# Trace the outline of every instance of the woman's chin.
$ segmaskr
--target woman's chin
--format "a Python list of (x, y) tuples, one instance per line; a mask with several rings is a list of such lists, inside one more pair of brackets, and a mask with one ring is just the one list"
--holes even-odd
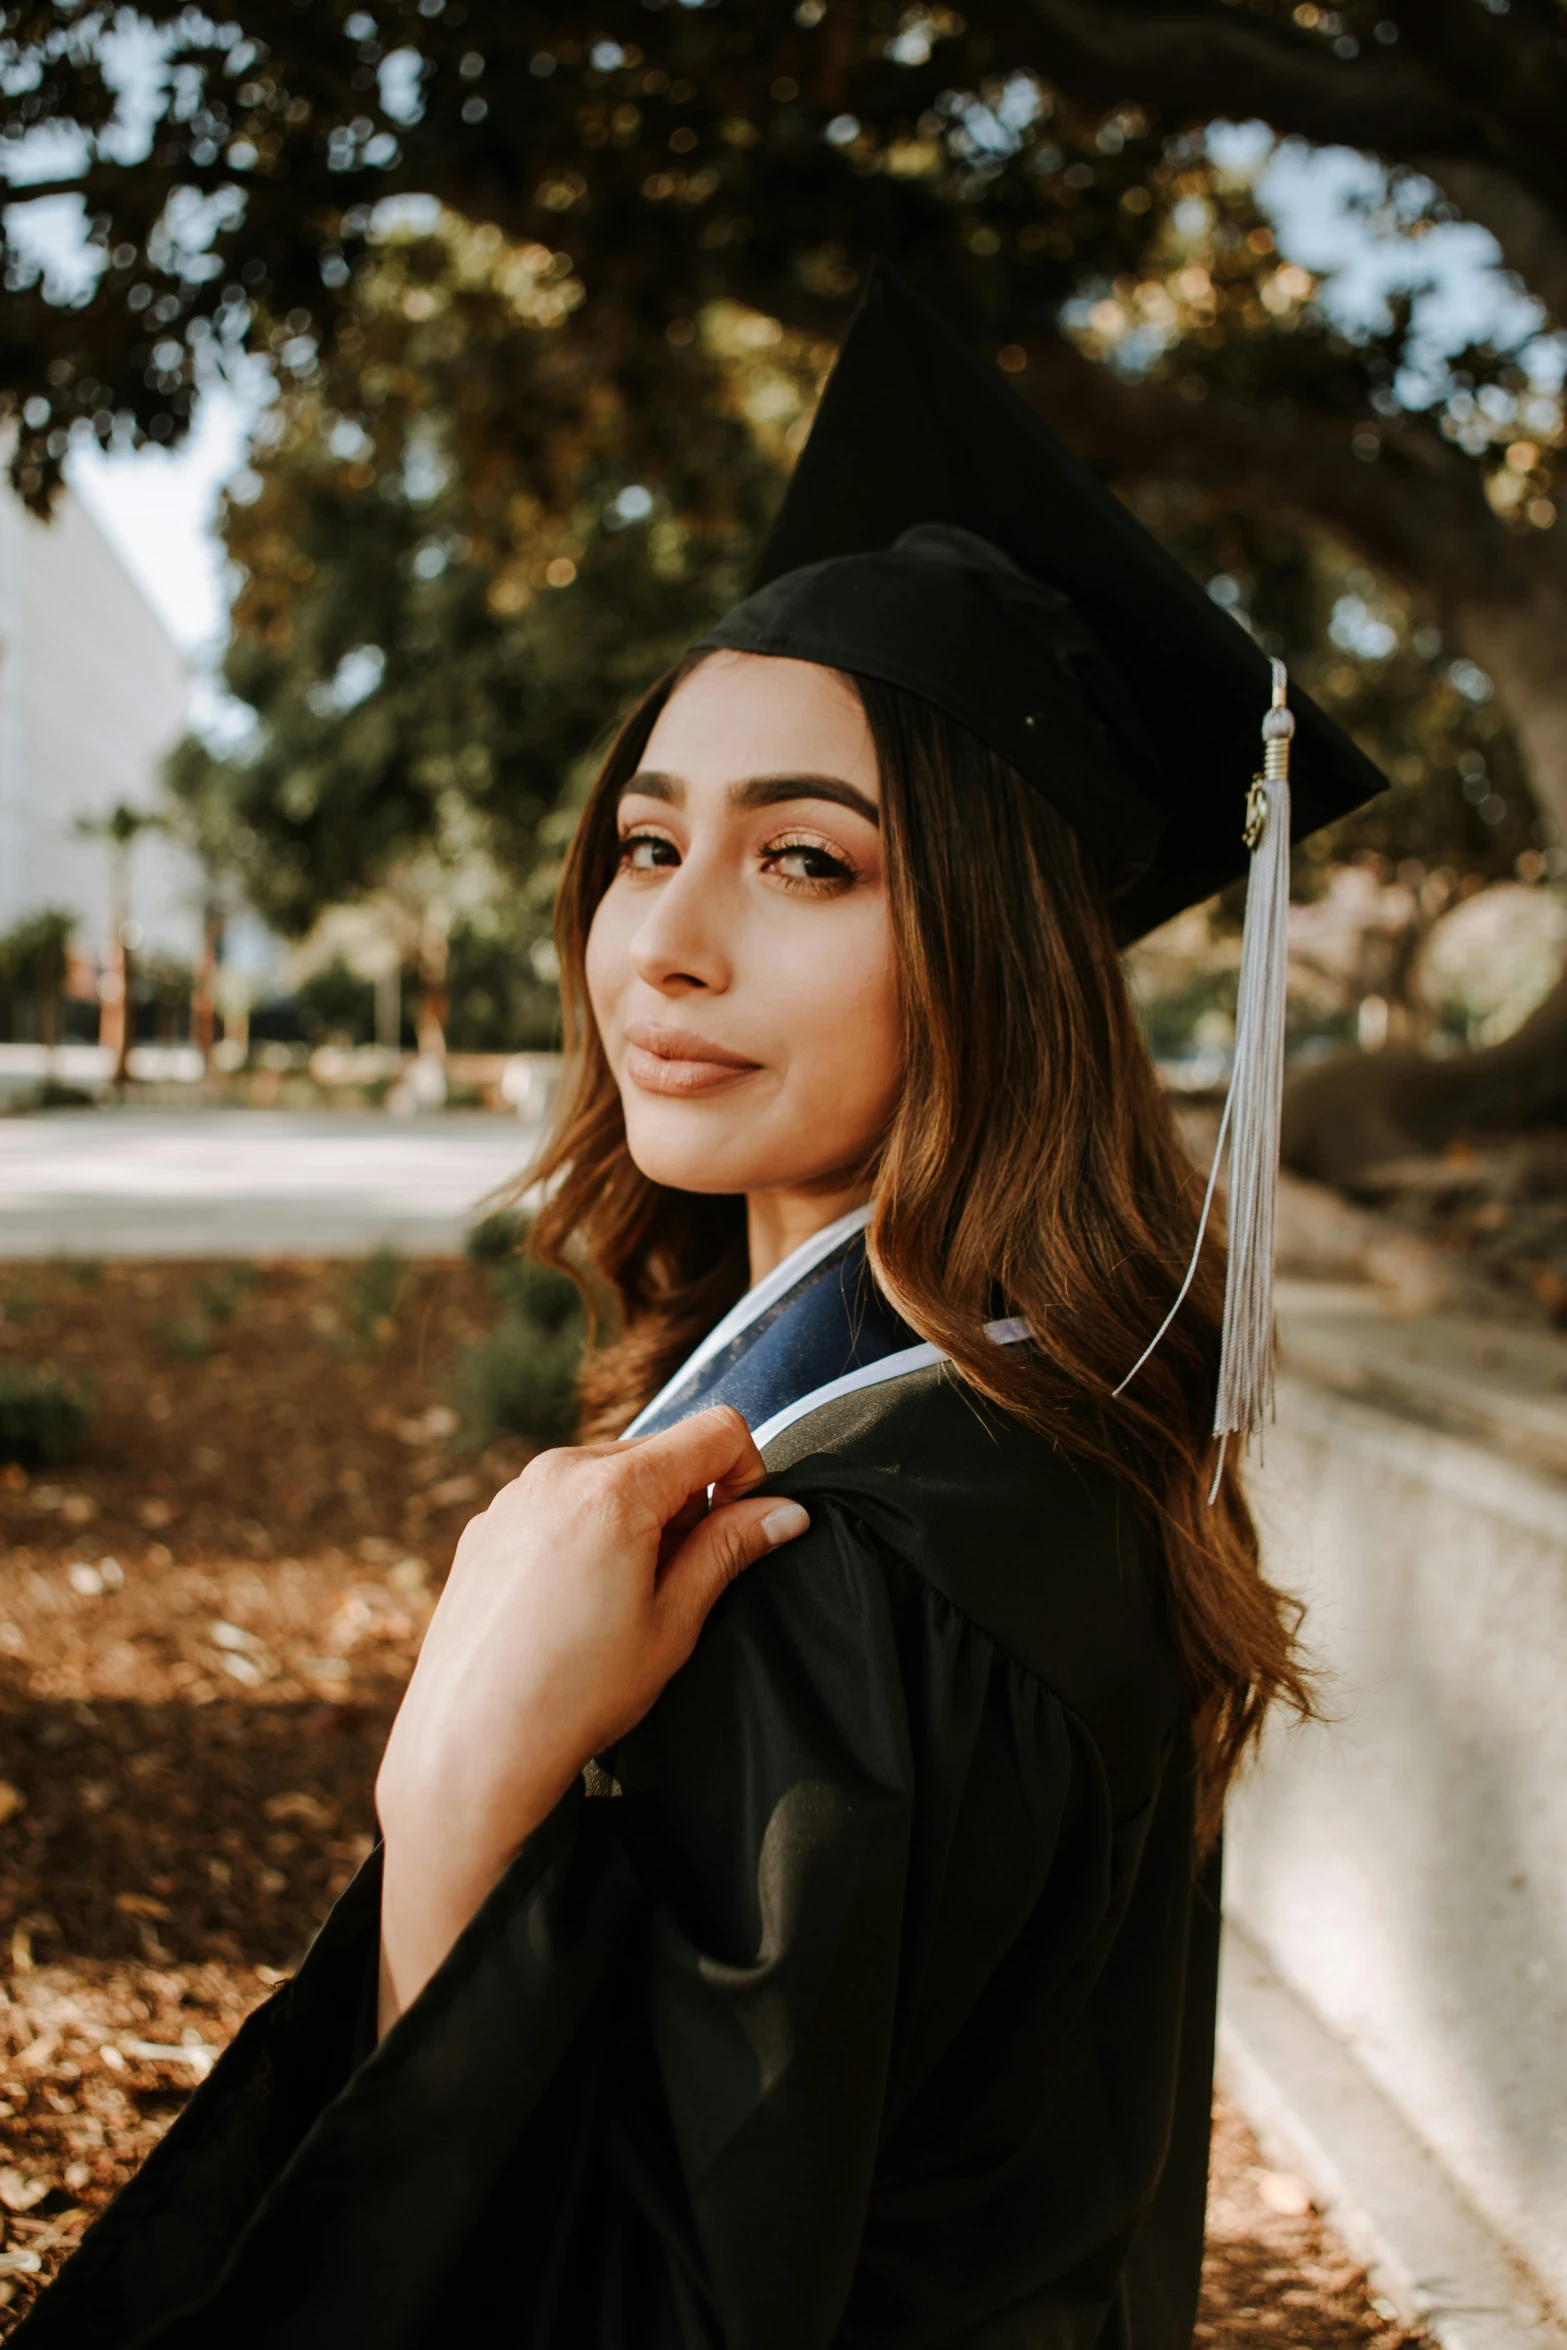
[(791, 1177), (776, 1172), (785, 1151), (769, 1151), (752, 1118), (744, 1121), (745, 1132), (736, 1133), (737, 1120), (720, 1112), (717, 1101), (666, 1099), (654, 1102), (645, 1097), (625, 1103), (628, 1152), (642, 1176), (664, 1188), (706, 1195), (730, 1195), (768, 1188)]
[(640, 1173), (649, 1181), (665, 1189), (714, 1196), (728, 1196), (766, 1187), (766, 1181), (757, 1177), (749, 1158), (737, 1162), (732, 1170), (722, 1155), (653, 1146), (639, 1148), (634, 1141), (629, 1144), (630, 1156)]

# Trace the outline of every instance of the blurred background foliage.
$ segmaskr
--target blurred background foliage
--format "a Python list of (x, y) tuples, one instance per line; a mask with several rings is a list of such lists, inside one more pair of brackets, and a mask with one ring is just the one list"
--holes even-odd
[(484, 1269), (494, 1303), (494, 1319), (482, 1337), (462, 1351), (455, 1369), (454, 1388), (464, 1441), (477, 1450), (508, 1432), (542, 1446), (568, 1440), (578, 1424), (576, 1377), (585, 1337), (585, 1318), (579, 1293), (569, 1278), (523, 1255), (528, 1218), (516, 1210), (492, 1212), (472, 1229), (467, 1249), (472, 1261)]
[[(861, 0), (521, 8), (495, 0), (385, 0), (377, 9), (243, 0), (220, 21), (183, 8), (11, 10), (5, 131), (19, 152), (48, 130), (67, 164), (29, 192), (78, 203), (88, 267), (69, 301), (10, 230), (0, 390), (16, 422), (15, 481), (43, 504), (74, 438), (177, 440), (205, 380), (261, 368), (273, 390), (221, 522), (237, 585), (226, 683), (246, 723), (180, 751), (171, 780), (187, 831), (284, 934), (307, 937), (348, 900), (380, 904), (418, 994), (417, 1032), (537, 1044), (553, 1018), (547, 903), (592, 750), (625, 702), (738, 590), (871, 257), (894, 259), (1388, 768), (1391, 793), (1297, 862), (1304, 925), (1296, 1041), (1473, 1045), (1547, 989), (1560, 964), (1546, 920), (1501, 1013), (1425, 952), (1430, 934), (1487, 883), (1543, 895), (1567, 864), (1567, 571), (1556, 507), (1564, 423), (1551, 319), (1567, 306), (1567, 184), (1558, 132), (1567, 68), (1559, 0), (1446, 10), (1194, 0), (932, 6)], [(1326, 277), (1281, 253), (1257, 177), (1290, 139), (1355, 144), (1362, 242), (1396, 262), (1383, 297), (1352, 311)], [(1221, 1049), (1235, 909), (1222, 904), (1138, 961), (1150, 1033), (1173, 1053)], [(1492, 229), (1521, 299), (1462, 347), (1434, 332), (1423, 241), (1463, 218)], [(125, 128), (130, 52), (141, 57), (141, 142)]]

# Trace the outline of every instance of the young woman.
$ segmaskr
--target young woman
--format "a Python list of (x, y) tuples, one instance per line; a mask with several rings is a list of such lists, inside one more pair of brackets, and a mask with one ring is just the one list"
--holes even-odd
[[(1176, 2349), (1190, 2337), (1203, 2229), (1216, 1915), (1201, 1873), (1229, 1780), (1275, 1697), (1305, 1704), (1287, 1606), (1266, 1583), (1232, 1462), (1207, 1501), (1222, 1280), (1211, 1250), (1160, 1349), (1116, 1396), (1182, 1282), (1198, 1202), (1123, 992), (1107, 889), (1166, 892), (1212, 880), (1192, 842), (1162, 875), (1145, 718), (1117, 705), (1081, 604), (999, 547), (996, 508), (902, 469), (919, 528), (865, 520), (859, 546), (786, 565), (638, 706), (611, 749), (574, 844), (559, 916), (572, 1073), (534, 1240), (615, 1299), (612, 1332), (587, 1365), (583, 1444), (539, 1459), (467, 1530), (390, 1742), (376, 1792), (385, 1841), (288, 1987), (256, 2018), (18, 2336), (27, 2348), (516, 2344), (563, 2350)], [(1017, 497), (1050, 506), (1070, 463), (896, 286), (881, 280), (838, 369), (780, 536), (845, 446), (875, 473), (855, 386), (925, 383), (933, 451), (952, 442), (951, 397), (980, 411), (964, 466), (1001, 462)], [(1132, 539), (1173, 615), (1164, 679), (1240, 664), (1256, 724), (1257, 656)], [(1324, 800), (1347, 796), (1343, 747), (1312, 714)]]

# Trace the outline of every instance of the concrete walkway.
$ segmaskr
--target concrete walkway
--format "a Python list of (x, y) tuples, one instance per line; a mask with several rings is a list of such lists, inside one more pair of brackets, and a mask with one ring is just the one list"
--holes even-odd
[(0, 1258), (353, 1257), (386, 1245), (411, 1254), (455, 1254), (481, 1202), (525, 1167), (537, 1137), (505, 1116), (457, 1112), (412, 1119), (349, 1112), (107, 1109), (0, 1119)]

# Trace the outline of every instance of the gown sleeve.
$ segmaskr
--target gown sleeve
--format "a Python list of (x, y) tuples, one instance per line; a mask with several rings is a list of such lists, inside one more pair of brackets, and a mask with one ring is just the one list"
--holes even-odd
[(443, 2350), (454, 2342), (543, 2350), (846, 2350), (876, 2343), (1100, 2343), (1119, 2268), (1164, 2159), (1161, 2101), (1184, 1936), (1187, 1830), (1155, 1786), (1118, 1806), (1094, 1742), (1047, 1686), (930, 1584), (853, 1496), (812, 1490), (812, 1532), (743, 1576), (714, 1609), (692, 1658), (608, 1764), (614, 1793), (576, 1788), (529, 1841), (420, 1996), (376, 2048), (366, 2025), (378, 1945), (378, 1855), (343, 1895), (297, 1975), (250, 2023), (15, 2337), (26, 2350)]
[(738, 1583), (714, 1611), (692, 1660), (614, 1757), (615, 1795), (572, 1793), (522, 1850), (430, 1983), (380, 2046), (366, 2050), (365, 2007), (378, 1939), (378, 1855), (343, 1896), (294, 1980), (257, 2014), (16, 2336), (23, 2350), (256, 2350), (351, 2344), (371, 2350), (493, 2339), (582, 2350), (812, 2350), (833, 2338), (849, 2296), (881, 2135), (895, 2022), (915, 1792), (906, 1681), (922, 1669), (888, 1580), (895, 1571), (849, 1512), (819, 1505), (811, 1534)]

